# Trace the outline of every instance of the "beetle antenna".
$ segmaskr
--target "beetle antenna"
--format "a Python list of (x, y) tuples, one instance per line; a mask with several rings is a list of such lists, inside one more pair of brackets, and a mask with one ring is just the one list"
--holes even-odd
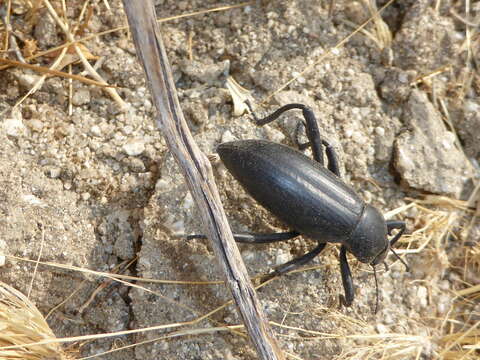
[(390, 249), (392, 252), (397, 258), (405, 267), (407, 272), (411, 271), (410, 270), (408, 264), (392, 249), (394, 248), (390, 248)]
[(376, 314), (378, 309), (379, 301), (379, 297), (378, 282), (377, 278), (376, 267), (375, 266), (371, 266), (373, 267), (374, 279), (375, 279), (376, 295), (376, 301), (374, 313)]

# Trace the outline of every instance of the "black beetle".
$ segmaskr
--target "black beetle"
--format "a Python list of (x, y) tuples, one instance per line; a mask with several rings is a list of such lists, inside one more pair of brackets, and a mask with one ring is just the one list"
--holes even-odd
[[(323, 250), (327, 242), (340, 243), (340, 265), (345, 297), (341, 296), (341, 302), (349, 307), (354, 299), (354, 290), (352, 278), (346, 255), (347, 251), (351, 252), (358, 260), (371, 265), (375, 271), (375, 265), (382, 263), (390, 250), (403, 262), (391, 248), (405, 231), (405, 221), (385, 221), (383, 216), (377, 209), (363, 201), (352, 188), (343, 182), (340, 175), (336, 153), (331, 145), (320, 137), (320, 131), (313, 111), (307, 106), (300, 104), (287, 104), (263, 119), (258, 119), (253, 111), (251, 111), (257, 125), (262, 126), (276, 119), (284, 112), (291, 109), (299, 109), (303, 112), (308, 143), (298, 145), (301, 150), (311, 146), (314, 161), (302, 153), (287, 146), (267, 141), (257, 140), (234, 141), (220, 144), (217, 149), (220, 157), (227, 168), (254, 199), (294, 230), (287, 232), (268, 234), (234, 234), (235, 241), (246, 243), (267, 243), (288, 240), (301, 234), (317, 241), (318, 245), (311, 251), (276, 268), (271, 275), (285, 274), (309, 262)], [(323, 146), (328, 160), (328, 169), (324, 167)], [(388, 238), (394, 229), (399, 230), (389, 242)], [(204, 238), (204, 235), (191, 235), (187, 238)]]

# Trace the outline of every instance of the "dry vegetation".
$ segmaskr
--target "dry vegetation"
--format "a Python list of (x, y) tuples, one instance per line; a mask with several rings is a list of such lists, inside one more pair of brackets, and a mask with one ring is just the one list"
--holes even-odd
[[(323, 333), (272, 323), (273, 328), (283, 327), (292, 331), (298, 337), (311, 341), (318, 339), (355, 338), (357, 346), (338, 356), (343, 359), (362, 359), (373, 358), (388, 359), (421, 358), (422, 349), (426, 346), (434, 346), (436, 357), (443, 359), (477, 359), (480, 351), (480, 316), (478, 302), (480, 295), (480, 248), (478, 244), (478, 217), (480, 213), (480, 193), (478, 185), (465, 201), (440, 196), (426, 195), (410, 201), (409, 205), (394, 210), (389, 215), (408, 214), (414, 221), (411, 227), (414, 231), (402, 239), (399, 254), (423, 254), (423, 258), (455, 274), (454, 294), (455, 299), (445, 318), (416, 319), (425, 329), (425, 333), (420, 335), (413, 334), (379, 333), (376, 327), (338, 312), (329, 310), (322, 314), (322, 320), (331, 318), (343, 322), (348, 330), (337, 333)], [(30, 91), (20, 98), (12, 108), (18, 108), (33, 93), (40, 88), (47, 77), (57, 76), (104, 88), (107, 94), (121, 107), (127, 106), (114, 87), (106, 83), (91, 63), (98, 59), (83, 42), (92, 38), (119, 31), (125, 31), (125, 27), (92, 34), (88, 33), (89, 22), (95, 15), (90, 1), (84, 1), (78, 18), (66, 18), (66, 9), (69, 5), (66, 1), (32, 0), (4, 0), (0, 5), (2, 20), (0, 27), (0, 71), (5, 72), (12, 68), (32, 70), (42, 75), (33, 85)], [(6, 284), (0, 283), (0, 359), (21, 359), (68, 358), (74, 355), (65, 355), (62, 346), (68, 343), (78, 349), (85, 341), (93, 341), (97, 338), (162, 329), (165, 335), (152, 341), (159, 341), (171, 337), (192, 336), (229, 330), (238, 336), (245, 336), (240, 325), (227, 327), (220, 323), (215, 327), (207, 329), (195, 327), (201, 320), (224, 308), (228, 303), (213, 312), (183, 323), (167, 324), (153, 328), (62, 339), (58, 339), (63, 345), (58, 344), (43, 315), (37, 309), (30, 299)], [(31, 28), (38, 20), (39, 9), (46, 9), (63, 33), (64, 44), (41, 52), (29, 33), (22, 33), (22, 29), (12, 28), (9, 20), (12, 15), (23, 16), (27, 28)], [(192, 283), (138, 278), (37, 261), (45, 266), (63, 268), (73, 272), (82, 272), (93, 278), (100, 277), (110, 282), (118, 282), (152, 292), (141, 284), (147, 282), (173, 283), (188, 285)], [(364, 2), (372, 15), (373, 25), (360, 28), (355, 23), (356, 32), (360, 32), (374, 40), (380, 48), (388, 48), (392, 38), (388, 27), (378, 14), (375, 2)], [(471, 19), (467, 6), (466, 14), (452, 14), (466, 23), (467, 34), (464, 46), (468, 53), (468, 62), (476, 62), (480, 40), (480, 26)], [(478, 91), (478, 73), (470, 77), (465, 72), (475, 72), (474, 68), (467, 66), (465, 71), (459, 71), (458, 82), (452, 90), (452, 94), (460, 103), (469, 91)], [(430, 79), (447, 69), (439, 69), (416, 80), (411, 86), (420, 84), (428, 89)], [(71, 64), (81, 64), (84, 70), (74, 75)], [(233, 7), (226, 6), (208, 11), (228, 11)], [(197, 282), (197, 286), (209, 286), (212, 282)], [(69, 109), (73, 106), (71, 101), (72, 91), (70, 87)], [(44, 65), (48, 59), (49, 66), (40, 65), (40, 59)], [(188, 17), (196, 14), (185, 14), (180, 17)], [(290, 358), (299, 359), (296, 355), (290, 354)], [(104, 6), (109, 6), (108, 0), (104, 0)], [(443, 110), (447, 122), (449, 115)], [(281, 339), (289, 342), (289, 337)], [(323, 56), (315, 61), (322, 61)]]

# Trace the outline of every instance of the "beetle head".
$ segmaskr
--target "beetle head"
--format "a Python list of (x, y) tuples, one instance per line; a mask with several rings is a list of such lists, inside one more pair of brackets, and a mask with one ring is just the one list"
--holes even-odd
[(358, 223), (347, 242), (344, 244), (347, 248), (359, 261), (373, 265), (376, 265), (383, 262), (390, 248), (390, 244), (387, 237), (387, 226), (383, 215), (375, 208), (371, 205), (367, 204), (361, 217)]

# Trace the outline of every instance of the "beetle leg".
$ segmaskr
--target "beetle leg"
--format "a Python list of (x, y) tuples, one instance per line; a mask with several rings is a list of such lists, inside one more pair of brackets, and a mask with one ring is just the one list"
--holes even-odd
[(311, 145), (314, 159), (322, 165), (324, 164), (323, 155), (322, 143), (320, 135), (320, 132), (317, 121), (313, 112), (308, 106), (301, 104), (294, 103), (285, 105), (281, 107), (271, 114), (263, 118), (259, 119), (254, 112), (249, 101), (245, 101), (248, 106), (257, 126), (262, 126), (276, 120), (280, 115), (289, 110), (294, 109), (298, 109), (302, 110), (304, 118), (306, 122), (306, 133)]
[(325, 247), (327, 243), (319, 243), (317, 247), (316, 247), (311, 251), (307, 253), (300, 257), (294, 259), (286, 263), (281, 265), (274, 270), (269, 276), (269, 277), (282, 275), (292, 271), (300, 267), (309, 262), (319, 254)]
[(290, 232), (285, 232), (266, 234), (255, 233), (249, 234), (233, 234), (235, 241), (240, 243), (263, 244), (268, 243), (285, 241), (296, 237), (301, 234), (295, 231)]
[(343, 305), (347, 306), (351, 306), (354, 299), (354, 287), (351, 273), (349, 265), (347, 260), (346, 253), (346, 247), (342, 245), (340, 252), (340, 264), (341, 272), (343, 287), (344, 287), (345, 297), (342, 295), (340, 295), (340, 301)]
[[(244, 243), (259, 244), (269, 243), (276, 242), (285, 241), (293, 238), (300, 235), (297, 231), (291, 231), (289, 232), (285, 232), (266, 234), (253, 233), (239, 234), (232, 234), (236, 242)], [(206, 235), (198, 234), (188, 235), (186, 240), (197, 239), (206, 239), (207, 237)]]
[(406, 229), (406, 223), (403, 221), (389, 220), (391, 221), (387, 221), (387, 230), (389, 235), (391, 235), (391, 231), (394, 229), (399, 229), (398, 233), (394, 236), (392, 240), (390, 240), (390, 250), (406, 268), (406, 271), (409, 271), (409, 267), (407, 263), (393, 250), (392, 246), (398, 241), (405, 231)]
[(390, 246), (393, 246), (399, 239), (402, 236), (406, 229), (406, 225), (404, 221), (403, 221), (390, 220), (386, 222), (387, 226), (388, 234), (391, 235), (391, 231), (394, 229), (399, 229), (399, 232), (394, 236), (392, 240), (390, 240)]
[[(333, 173), (339, 177), (341, 177), (339, 167), (338, 157), (334, 148), (329, 142), (323, 139), (322, 138), (322, 143), (325, 147), (326, 150), (325, 150), (328, 161), (328, 169)], [(297, 140), (297, 144), (300, 150), (302, 151), (308, 148), (311, 144), (310, 142), (304, 143), (299, 143)]]
[(333, 146), (325, 140), (322, 140), (322, 144), (325, 146), (327, 159), (328, 159), (328, 168), (329, 170), (340, 178), (341, 178), (339, 167), (338, 157), (335, 150)]

